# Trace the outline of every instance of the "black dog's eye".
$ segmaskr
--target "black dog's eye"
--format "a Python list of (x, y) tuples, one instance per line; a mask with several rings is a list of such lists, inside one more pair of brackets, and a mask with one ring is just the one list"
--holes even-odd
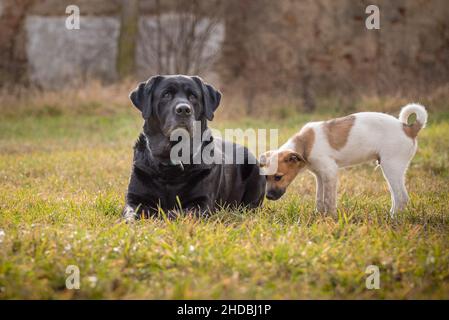
[(188, 101), (194, 102), (198, 99), (197, 98), (194, 94), (190, 94), (188, 98), (190, 100)]
[(274, 178), (275, 181), (280, 181), (282, 178), (282, 176), (280, 175), (275, 175)]
[(163, 99), (167, 99), (168, 100), (172, 98), (172, 93), (170, 92), (165, 92), (162, 97)]

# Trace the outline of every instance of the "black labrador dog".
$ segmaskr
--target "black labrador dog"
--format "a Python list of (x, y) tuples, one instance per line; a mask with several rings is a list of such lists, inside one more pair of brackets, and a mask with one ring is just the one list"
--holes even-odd
[[(220, 207), (255, 208), (262, 203), (265, 193), (266, 176), (260, 175), (256, 159), (245, 147), (212, 137), (206, 121), (211, 121), (220, 102), (221, 93), (198, 77), (180, 75), (162, 76), (158, 75), (139, 85), (130, 95), (131, 102), (141, 111), (144, 121), (143, 130), (134, 147), (134, 156), (131, 176), (126, 197), (126, 205), (123, 211), (123, 218), (128, 221), (156, 214), (162, 209), (168, 216), (188, 211), (198, 216), (207, 215)], [(172, 150), (181, 141), (172, 139), (172, 133), (179, 129), (187, 131), (189, 139), (194, 139), (195, 131), (200, 133), (202, 137), (196, 148), (191, 149), (183, 161), (174, 161)], [(194, 156), (206, 151), (218, 161), (195, 161)], [(236, 156), (240, 152), (244, 160), (236, 165)], [(230, 158), (228, 150), (232, 150)]]

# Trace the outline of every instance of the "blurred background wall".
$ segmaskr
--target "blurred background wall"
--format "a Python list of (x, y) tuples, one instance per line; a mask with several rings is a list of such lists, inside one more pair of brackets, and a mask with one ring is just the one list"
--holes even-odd
[[(449, 84), (449, 0), (377, 0), (373, 1), (325, 0), (90, 0), (0, 0), (0, 86), (23, 85), (55, 90), (68, 86), (81, 85), (89, 79), (98, 79), (106, 83), (116, 82), (128, 77), (143, 80), (156, 73), (176, 73), (199, 74), (223, 90), (241, 96), (248, 114), (256, 109), (259, 104), (267, 99), (297, 99), (302, 110), (313, 110), (316, 106), (316, 97), (338, 95), (350, 98), (362, 94), (382, 95), (413, 92), (418, 95)], [(365, 26), (365, 9), (370, 3), (380, 7), (380, 30), (367, 30)], [(65, 29), (66, 7), (72, 4), (79, 6), (81, 14), (80, 30)]]

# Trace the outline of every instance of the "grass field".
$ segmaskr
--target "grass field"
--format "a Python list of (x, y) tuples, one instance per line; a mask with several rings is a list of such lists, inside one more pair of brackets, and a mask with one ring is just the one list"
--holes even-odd
[[(339, 189), (340, 218), (336, 220), (314, 213), (314, 179), (308, 172), (299, 176), (284, 197), (276, 202), (265, 202), (263, 208), (250, 212), (220, 212), (206, 220), (183, 218), (173, 221), (152, 218), (129, 226), (119, 221), (131, 166), (132, 146), (140, 130), (141, 121), (137, 112), (104, 115), (63, 114), (0, 118), (0, 298), (53, 299), (88, 298), (200, 298), (264, 298), (283, 299), (312, 298), (449, 298), (449, 113), (430, 113), (430, 123), (419, 135), (419, 149), (407, 175), (407, 183), (411, 199), (409, 209), (392, 220), (388, 218), (390, 196), (380, 170), (373, 165), (366, 165), (342, 171)], [(328, 118), (328, 114), (303, 116), (296, 115), (284, 120), (264, 120), (214, 121), (214, 128), (279, 128), (282, 142), (308, 120)], [(79, 290), (66, 290), (67, 265), (76, 265), (80, 268), (81, 285)], [(377, 265), (380, 270), (380, 290), (367, 290), (365, 269), (370, 265)]]

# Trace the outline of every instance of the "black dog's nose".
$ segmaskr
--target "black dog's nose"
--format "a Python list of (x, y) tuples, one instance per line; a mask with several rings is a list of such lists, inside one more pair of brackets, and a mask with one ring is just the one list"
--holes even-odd
[(178, 104), (175, 108), (175, 112), (177, 115), (184, 116), (190, 116), (192, 112), (192, 111), (191, 107), (187, 104)]

